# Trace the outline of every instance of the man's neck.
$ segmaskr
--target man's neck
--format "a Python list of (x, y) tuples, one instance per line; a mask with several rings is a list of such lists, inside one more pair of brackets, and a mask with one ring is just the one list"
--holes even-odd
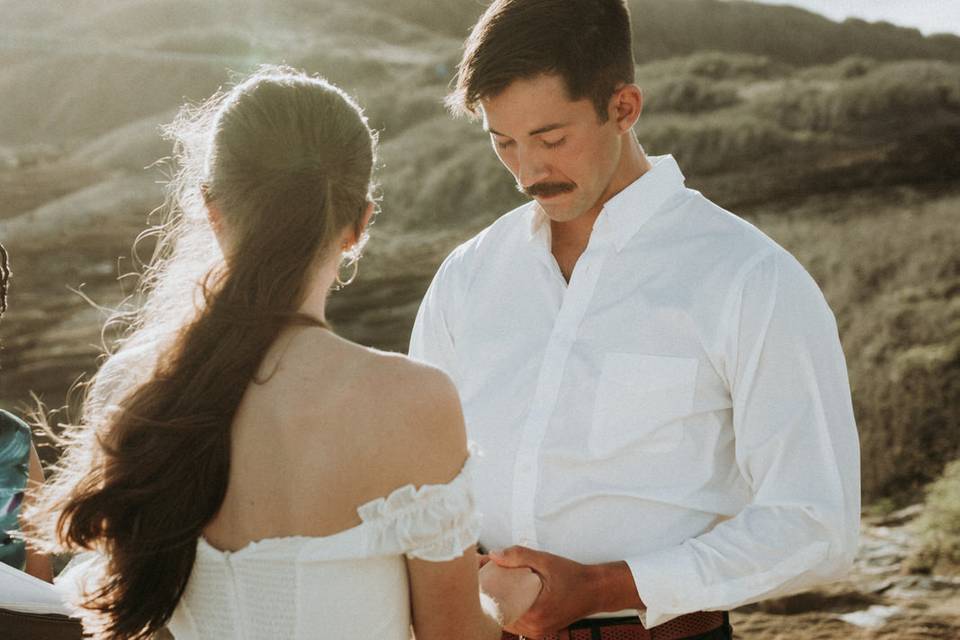
[(569, 282), (576, 263), (588, 244), (593, 225), (599, 213), (599, 209), (594, 213), (589, 212), (573, 220), (562, 223), (551, 221), (551, 251), (566, 281)]
[(652, 165), (633, 133), (627, 137), (622, 157), (610, 183), (595, 205), (585, 213), (572, 220), (565, 222), (550, 221), (551, 227), (551, 250), (565, 279), (569, 282), (576, 263), (588, 244), (594, 224), (607, 201), (608, 201), (651, 169)]

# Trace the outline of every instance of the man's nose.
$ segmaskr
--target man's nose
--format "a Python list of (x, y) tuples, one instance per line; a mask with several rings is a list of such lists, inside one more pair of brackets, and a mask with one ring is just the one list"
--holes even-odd
[(547, 164), (536, 150), (521, 150), (518, 156), (518, 172), (517, 179), (521, 186), (526, 188), (538, 183), (545, 179), (549, 176), (549, 168)]

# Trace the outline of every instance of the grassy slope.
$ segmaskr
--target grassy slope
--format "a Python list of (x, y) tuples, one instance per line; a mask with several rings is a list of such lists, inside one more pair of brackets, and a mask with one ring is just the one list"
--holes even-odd
[[(326, 75), (358, 96), (381, 135), (384, 209), (357, 284), (333, 299), (332, 315), (345, 334), (368, 344), (403, 350), (418, 301), (439, 261), (451, 247), (520, 200), (476, 125), (449, 120), (440, 103), (464, 34), (480, 5), (446, 0), (442, 12), (417, 1), (208, 2), (201, 5), (174, 0), (84, 0), (69, 14), (52, 0), (24, 3), (0, 0), (7, 26), (0, 48), (0, 237), (14, 249), (16, 278), (10, 315), (3, 323), (5, 373), (0, 381), (0, 402), (22, 402), (33, 388), (58, 405), (74, 377), (93, 368), (100, 314), (66, 289), (80, 287), (101, 303), (114, 304), (130, 286), (115, 276), (130, 269), (130, 243), (160, 198), (161, 171), (142, 168), (167, 151), (155, 132), (184, 98), (197, 99), (259, 62), (281, 60)], [(868, 499), (917, 487), (960, 451), (956, 426), (958, 371), (956, 224), (958, 195), (941, 187), (960, 174), (960, 38), (923, 38), (911, 30), (852, 22), (839, 25), (796, 9), (704, 0), (638, 0), (631, 3), (635, 19), (639, 80), (649, 99), (637, 132), (649, 152), (676, 154), (694, 186), (727, 207), (754, 215), (761, 226), (799, 256), (821, 283), (838, 317), (846, 349), (864, 450), (864, 483)]]

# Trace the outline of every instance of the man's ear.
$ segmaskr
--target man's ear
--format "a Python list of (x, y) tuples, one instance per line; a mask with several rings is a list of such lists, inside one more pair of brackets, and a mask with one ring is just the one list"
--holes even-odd
[(643, 95), (639, 86), (631, 83), (620, 87), (611, 98), (610, 115), (617, 125), (619, 130), (624, 133), (632, 129), (641, 115), (643, 104)]

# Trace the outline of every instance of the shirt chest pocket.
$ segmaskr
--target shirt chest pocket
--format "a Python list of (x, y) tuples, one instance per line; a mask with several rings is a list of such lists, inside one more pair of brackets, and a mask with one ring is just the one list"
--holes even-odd
[(613, 353), (605, 355), (597, 388), (588, 446), (592, 455), (603, 457), (613, 455), (628, 448), (646, 452), (658, 452), (667, 451), (679, 446), (683, 439), (683, 418), (690, 414), (693, 406), (698, 360), (693, 358)]

